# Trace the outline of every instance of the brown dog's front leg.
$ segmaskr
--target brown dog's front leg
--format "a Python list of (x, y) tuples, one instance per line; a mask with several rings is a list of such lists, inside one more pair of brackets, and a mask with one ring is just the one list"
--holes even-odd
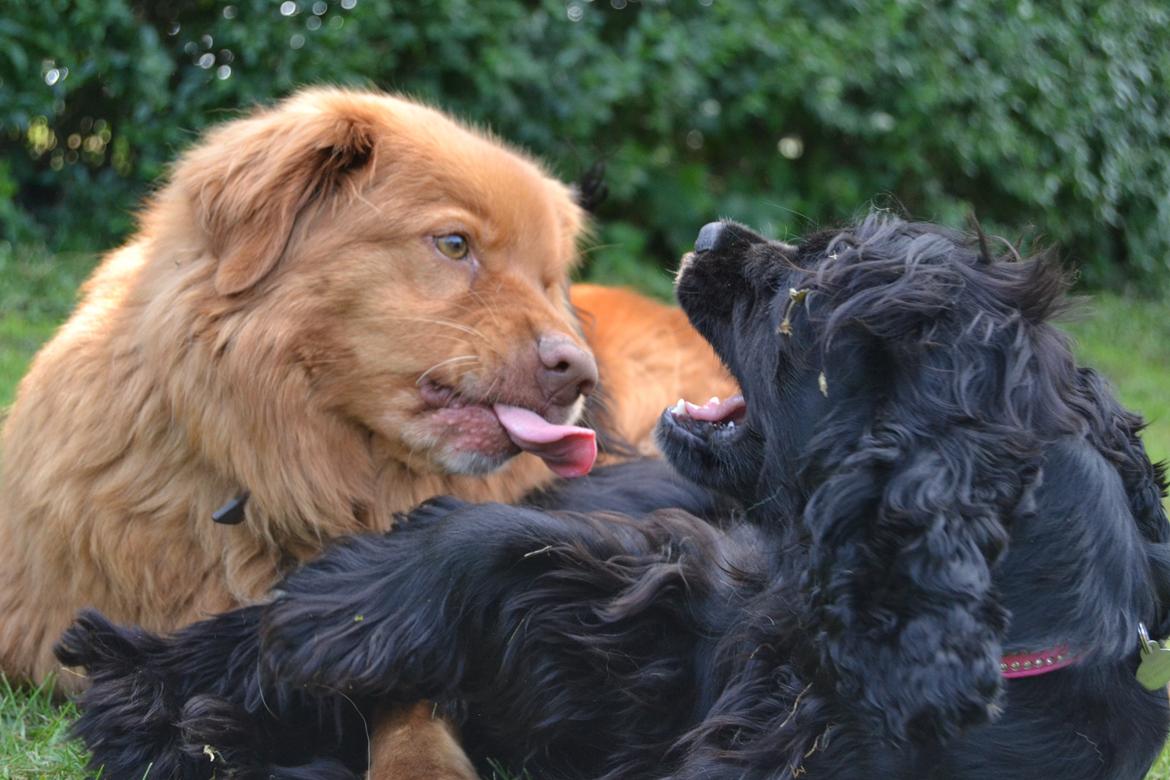
[(454, 727), (435, 713), (431, 702), (420, 702), (411, 706), (379, 713), (372, 724), (371, 753), (368, 780), (477, 780), (477, 774), (459, 744)]

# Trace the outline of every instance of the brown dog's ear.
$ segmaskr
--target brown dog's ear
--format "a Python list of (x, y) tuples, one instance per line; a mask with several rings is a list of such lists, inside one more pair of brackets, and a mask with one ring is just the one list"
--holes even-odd
[(271, 272), (288, 247), (296, 219), (309, 206), (324, 201), (337, 192), (346, 179), (372, 164), (376, 135), (374, 118), (356, 102), (337, 94), (333, 100), (300, 100), (224, 126), (209, 135), (207, 141), (186, 155), (174, 179), (187, 187), (211, 250), (218, 260), (214, 284), (220, 295), (234, 295), (248, 290)]

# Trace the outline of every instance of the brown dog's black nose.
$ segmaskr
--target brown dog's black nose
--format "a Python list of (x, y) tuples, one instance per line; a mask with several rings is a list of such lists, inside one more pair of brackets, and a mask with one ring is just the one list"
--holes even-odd
[(566, 406), (576, 401), (578, 396), (591, 394), (598, 381), (598, 372), (596, 362), (591, 354), (577, 345), (568, 336), (561, 334), (540, 336), (537, 343), (539, 363), (538, 372), (538, 384), (551, 405)]
[(720, 222), (713, 222), (705, 225), (701, 228), (694, 244), (694, 250), (697, 255), (708, 251), (712, 249), (724, 227), (724, 223)]

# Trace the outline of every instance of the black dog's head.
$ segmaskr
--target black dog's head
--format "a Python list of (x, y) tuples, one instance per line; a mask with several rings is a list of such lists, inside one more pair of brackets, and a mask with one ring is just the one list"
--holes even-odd
[(810, 614), (820, 648), (820, 667), (842, 698), (869, 710), (895, 739), (946, 736), (965, 724), (986, 720), (996, 709), (1000, 688), (999, 662), (1006, 618), (991, 579), (1014, 519), (1029, 511), (1045, 443), (1084, 426), (1066, 399), (1076, 396), (1077, 372), (1064, 338), (1044, 322), (1060, 301), (1066, 282), (1059, 268), (1045, 261), (997, 262), (983, 243), (944, 229), (875, 214), (850, 230), (816, 235), (795, 246), (768, 240), (735, 223), (706, 225), (678, 273), (677, 296), (693, 325), (709, 340), (743, 388), (743, 399), (667, 410), (659, 423), (659, 440), (670, 461), (687, 476), (755, 502), (755, 519), (800, 542)]
[[(1063, 399), (1075, 381), (1075, 368), (1063, 338), (1043, 322), (1060, 304), (1066, 281), (1059, 267), (1046, 261), (1000, 263), (987, 256), (984, 245), (936, 225), (911, 223), (876, 214), (850, 230), (817, 234), (798, 244), (771, 241), (732, 221), (705, 225), (693, 252), (684, 256), (677, 280), (678, 300), (696, 328), (710, 342), (743, 388), (743, 397), (667, 410), (660, 421), (658, 437), (671, 462), (682, 472), (703, 483), (768, 502), (775, 509), (799, 508), (838, 462), (813, 456), (848, 439), (855, 445), (857, 430), (896, 407), (899, 393), (913, 393), (936, 431), (950, 422), (969, 422), (986, 406), (1000, 406), (1003, 413), (979, 414), (980, 422), (1053, 432), (1075, 429), (1079, 423)], [(1015, 395), (1016, 403), (998, 404), (993, 391), (1019, 381), (1036, 384)]]
[(869, 401), (871, 362), (857, 344), (840, 340), (833, 346), (838, 368), (833, 371), (831, 397), (822, 341), (807, 314), (824, 308), (823, 295), (812, 295), (807, 273), (821, 258), (824, 242), (801, 246), (770, 241), (735, 223), (723, 222), (705, 225), (692, 252), (684, 256), (677, 280), (677, 297), (693, 324), (710, 343), (740, 383), (743, 397), (678, 406), (664, 413), (657, 432), (661, 446), (675, 467), (695, 481), (762, 505), (766, 513), (792, 514), (808, 497), (801, 471), (807, 446), (833, 402), (858, 414)]

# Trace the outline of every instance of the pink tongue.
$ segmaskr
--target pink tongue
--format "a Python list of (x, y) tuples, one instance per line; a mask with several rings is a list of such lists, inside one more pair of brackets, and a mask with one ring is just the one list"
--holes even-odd
[(530, 410), (496, 403), (493, 408), (498, 419), (513, 442), (523, 450), (534, 454), (541, 458), (551, 470), (559, 476), (572, 478), (587, 475), (596, 459), (597, 451), (594, 431), (581, 427), (552, 424)]

